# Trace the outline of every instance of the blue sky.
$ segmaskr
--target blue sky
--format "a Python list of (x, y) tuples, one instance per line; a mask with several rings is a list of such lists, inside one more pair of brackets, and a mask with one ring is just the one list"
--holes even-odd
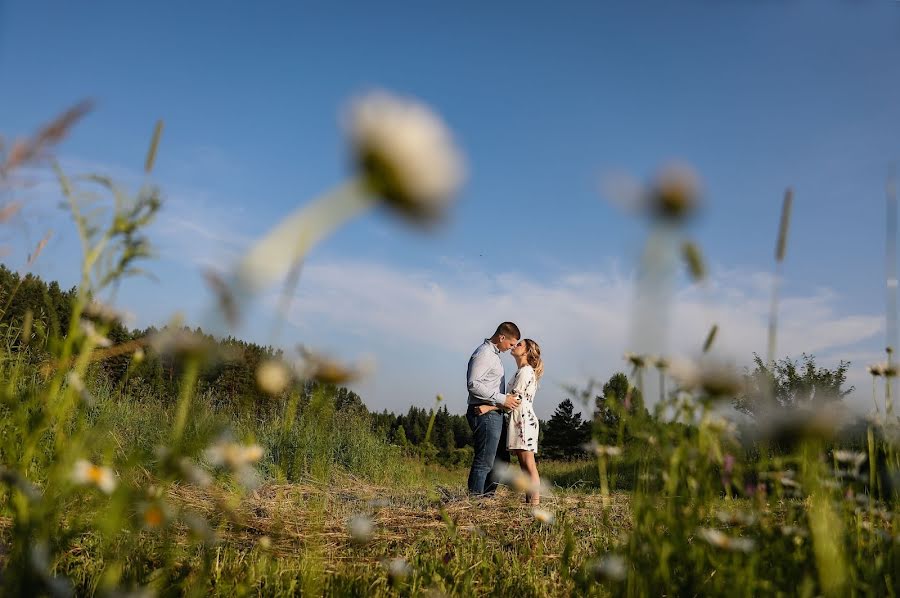
[[(791, 184), (797, 192), (785, 273), (781, 353), (815, 352), (823, 361), (853, 360), (852, 380), (868, 396), (864, 365), (877, 359), (884, 344), (884, 185), (890, 165), (900, 159), (900, 5), (896, 2), (572, 2), (553, 7), (536, 3), (344, 3), (187, 3), (0, 1), (0, 131), (9, 138), (26, 134), (79, 98), (94, 97), (98, 107), (58, 150), (69, 170), (105, 170), (134, 183), (156, 118), (167, 122), (155, 176), (169, 200), (153, 235), (161, 256), (150, 267), (159, 281), (133, 280), (117, 298), (144, 324), (162, 322), (179, 309), (197, 323), (210, 299), (199, 274), (205, 263), (222, 267), (293, 208), (341, 182), (349, 174), (339, 115), (349, 98), (376, 87), (421, 98), (444, 116), (466, 154), (471, 176), (446, 226), (433, 235), (420, 234), (380, 211), (353, 222), (312, 253), (282, 343), (305, 342), (347, 359), (372, 354), (378, 367), (358, 388), (372, 408), (404, 409), (410, 403), (429, 405), (439, 392), (462, 411), (462, 375), (469, 352), (501, 319), (512, 318), (544, 345), (548, 369), (538, 412), (546, 416), (563, 396), (560, 385), (606, 377), (621, 366), (620, 354), (628, 347), (631, 277), (646, 231), (643, 223), (608, 202), (601, 181), (618, 172), (645, 179), (670, 158), (692, 163), (704, 181), (707, 208), (691, 231), (711, 260), (713, 280), (706, 290), (679, 287), (670, 351), (690, 353), (713, 321), (720, 322), (723, 355), (743, 364), (762, 351), (774, 239), (784, 188)], [(21, 268), (31, 243), (52, 226), (54, 236), (36, 271), (72, 285), (74, 230), (56, 210), (52, 188), (33, 191), (6, 263)], [(267, 343), (272, 325), (263, 300), (241, 335)]]

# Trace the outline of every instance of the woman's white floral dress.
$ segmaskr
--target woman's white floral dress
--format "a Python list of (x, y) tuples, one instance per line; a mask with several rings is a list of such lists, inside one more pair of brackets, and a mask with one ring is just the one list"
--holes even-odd
[(508, 429), (507, 442), (507, 448), (511, 450), (526, 450), (537, 453), (539, 429), (539, 422), (533, 407), (533, 402), (537, 387), (537, 380), (533, 367), (527, 364), (518, 369), (511, 384), (508, 388), (508, 393), (518, 395), (521, 401), (519, 407), (511, 412)]

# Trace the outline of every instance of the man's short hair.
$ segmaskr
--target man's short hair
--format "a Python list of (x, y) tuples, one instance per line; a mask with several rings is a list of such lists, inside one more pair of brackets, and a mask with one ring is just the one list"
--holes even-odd
[(497, 328), (495, 332), (495, 336), (503, 335), (507, 337), (512, 338), (521, 339), (521, 334), (519, 329), (515, 323), (511, 322), (502, 322)]

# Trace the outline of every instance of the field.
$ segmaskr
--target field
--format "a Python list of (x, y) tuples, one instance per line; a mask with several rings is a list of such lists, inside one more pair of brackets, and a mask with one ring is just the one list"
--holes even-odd
[[(345, 407), (341, 386), (358, 372), (306, 351), (297, 366), (276, 350), (244, 368), (256, 375), (247, 382), (234, 360), (233, 346), (175, 324), (130, 337), (117, 323), (119, 315), (97, 299), (126, 279), (151, 252), (143, 230), (160, 208), (159, 190), (149, 183), (130, 196), (104, 177), (87, 179), (112, 193), (111, 217), (99, 224), (84, 214), (74, 180), (56, 172), (85, 248), (81, 284), (70, 292), (21, 299), (34, 281), (8, 276), (0, 335), (0, 491), (2, 590), (5, 595), (297, 595), (711, 595), (894, 596), (900, 586), (900, 421), (894, 413), (891, 386), (897, 378), (891, 350), (872, 378), (885, 384), (881, 410), (862, 420), (840, 410), (841, 396), (816, 395), (816, 404), (784, 404), (772, 378), (758, 378), (755, 389), (713, 358), (714, 329), (688, 375), (660, 356), (627, 355), (632, 370), (624, 392), (595, 413), (585, 460), (542, 463), (542, 503), (536, 510), (521, 501), (528, 484), (511, 472), (497, 498), (469, 498), (465, 492), (465, 469), (438, 467), (428, 457), (430, 426), (420, 447), (399, 446), (374, 426), (366, 409)], [(346, 216), (369, 206), (354, 193), (374, 195), (414, 220), (433, 217), (393, 169), (368, 154), (356, 183), (291, 215), (249, 253), (232, 277), (209, 275), (223, 320), (231, 320), (273, 262), (284, 266), (290, 292), (304, 249), (342, 223)], [(664, 248), (693, 202), (690, 177), (669, 173), (654, 184), (654, 252)], [(660, 280), (643, 280), (652, 299), (634, 309), (661, 309), (668, 259), (644, 266)], [(82, 105), (41, 132), (32, 144), (52, 145), (86, 108)], [(670, 380), (652, 412), (638, 404), (645, 376)], [(741, 429), (720, 414), (739, 395), (754, 419)], [(16, 145), (3, 161), (5, 174), (40, 151)], [(693, 277), (704, 276), (699, 249), (689, 243), (682, 252)], [(212, 371), (236, 394), (226, 401), (207, 382)], [(150, 175), (161, 129), (158, 125), (144, 169)], [(788, 231), (785, 218), (776, 251), (780, 264)], [(774, 364), (775, 325), (767, 361)]]

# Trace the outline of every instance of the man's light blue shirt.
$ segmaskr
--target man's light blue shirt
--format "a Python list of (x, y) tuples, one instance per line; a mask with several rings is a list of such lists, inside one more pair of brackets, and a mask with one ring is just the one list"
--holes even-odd
[(500, 351), (489, 339), (485, 339), (484, 343), (475, 350), (468, 363), (467, 373), (468, 405), (489, 404), (503, 406), (506, 398), (505, 394), (505, 372), (500, 357)]

